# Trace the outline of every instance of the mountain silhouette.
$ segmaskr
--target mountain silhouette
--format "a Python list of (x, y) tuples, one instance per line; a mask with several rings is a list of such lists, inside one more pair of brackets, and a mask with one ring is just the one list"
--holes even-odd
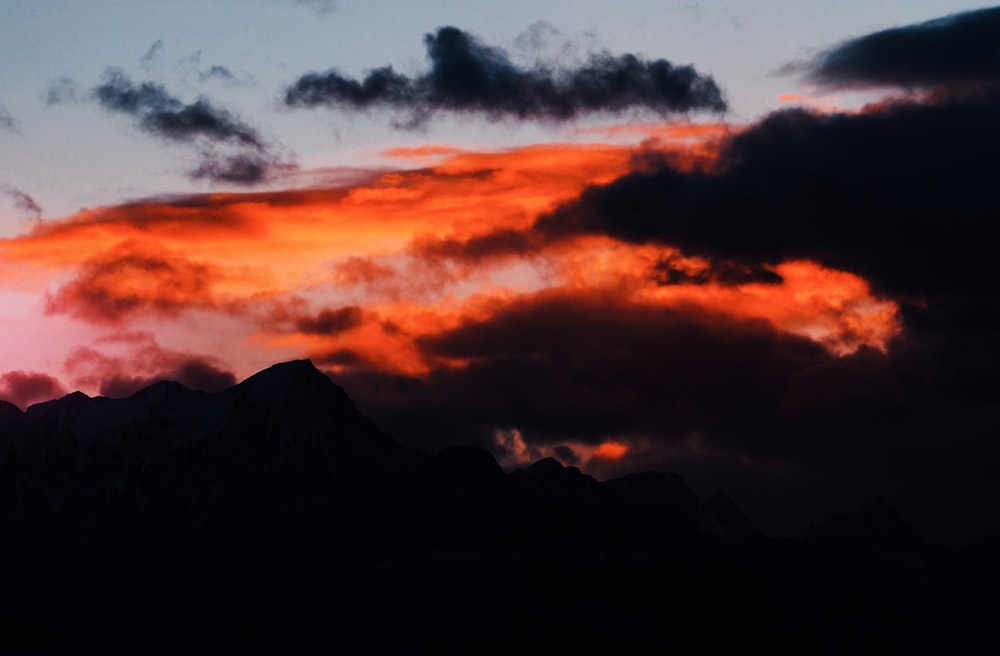
[(125, 652), (188, 649), (329, 649), (346, 647), (398, 651), (547, 648), (564, 650), (717, 652), (765, 643), (773, 653), (878, 653), (971, 653), (989, 638), (989, 606), (978, 601), (998, 584), (1000, 541), (986, 539), (964, 553), (924, 545), (883, 501), (815, 524), (807, 540), (770, 539), (756, 531), (734, 502), (723, 494), (700, 500), (677, 473), (647, 471), (603, 482), (549, 457), (506, 474), (489, 451), (458, 445), (430, 455), (398, 444), (358, 410), (343, 389), (306, 359), (275, 365), (222, 392), (205, 393), (163, 380), (122, 399), (92, 398), (78, 392), (26, 409), (0, 402), (0, 557), (9, 567), (0, 596), (0, 650), (77, 649)]

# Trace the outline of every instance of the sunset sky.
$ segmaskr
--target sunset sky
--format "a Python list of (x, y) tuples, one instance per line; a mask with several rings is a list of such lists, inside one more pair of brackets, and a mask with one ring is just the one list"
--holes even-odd
[(1000, 8), (955, 0), (702, 2), (637, 0), (477, 3), (320, 0), (133, 1), (5, 0), (0, 11), (0, 396), (23, 408), (73, 391), (122, 398), (163, 377), (215, 392), (275, 362), (310, 357), (388, 432), (405, 444), (431, 450), (455, 443), (478, 444), (509, 468), (550, 454), (600, 478), (647, 469), (678, 471), (702, 494), (727, 491), (767, 530), (796, 530), (795, 511), (838, 511), (881, 495), (929, 537), (959, 538), (1000, 527), (974, 500), (996, 498), (1000, 334), (993, 246), (988, 237), (1000, 171)]

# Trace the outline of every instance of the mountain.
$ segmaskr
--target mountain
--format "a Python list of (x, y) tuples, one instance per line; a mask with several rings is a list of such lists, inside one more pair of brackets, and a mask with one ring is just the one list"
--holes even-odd
[(927, 547), (881, 502), (816, 525), (807, 541), (773, 540), (757, 532), (731, 499), (720, 494), (702, 502), (677, 473), (645, 472), (603, 482), (549, 457), (507, 474), (490, 453), (473, 446), (453, 446), (433, 455), (403, 447), (373, 424), (329, 377), (304, 360), (275, 365), (220, 393), (200, 392), (162, 381), (123, 399), (91, 398), (78, 392), (21, 410), (0, 402), (0, 560), (8, 565), (0, 595), (0, 650), (168, 651), (214, 649), (431, 651), (542, 648), (566, 650), (720, 652), (764, 643), (772, 653), (800, 653), (804, 644), (818, 653), (970, 653), (991, 635), (979, 597), (1000, 583), (996, 540), (961, 553)]
[(306, 360), (275, 365), (216, 395), (193, 391), (173, 382), (159, 382), (124, 399), (91, 398), (79, 392), (33, 406), (0, 427), (0, 491), (0, 516), (9, 530), (35, 537), (144, 538), (149, 534), (218, 530), (226, 526), (249, 525), (316, 511), (321, 513), (384, 476), (406, 467), (411, 455), (358, 411), (345, 392)]

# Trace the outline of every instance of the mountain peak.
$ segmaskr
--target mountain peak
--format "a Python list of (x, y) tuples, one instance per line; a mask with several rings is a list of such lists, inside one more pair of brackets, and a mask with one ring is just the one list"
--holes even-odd
[(277, 363), (256, 373), (243, 381), (244, 383), (257, 380), (265, 380), (277, 383), (283, 383), (307, 380), (328, 379), (313, 363), (310, 359), (301, 359)]

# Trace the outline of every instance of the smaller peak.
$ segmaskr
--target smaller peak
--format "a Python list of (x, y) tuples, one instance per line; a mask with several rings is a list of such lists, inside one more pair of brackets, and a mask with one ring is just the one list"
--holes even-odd
[(191, 391), (188, 387), (178, 382), (166, 379), (157, 381), (134, 393), (131, 398), (140, 399), (154, 397), (159, 397), (177, 393), (182, 393)]
[(531, 475), (546, 474), (552, 472), (560, 472), (565, 468), (559, 461), (552, 457), (545, 457), (534, 463), (524, 470), (524, 473)]

